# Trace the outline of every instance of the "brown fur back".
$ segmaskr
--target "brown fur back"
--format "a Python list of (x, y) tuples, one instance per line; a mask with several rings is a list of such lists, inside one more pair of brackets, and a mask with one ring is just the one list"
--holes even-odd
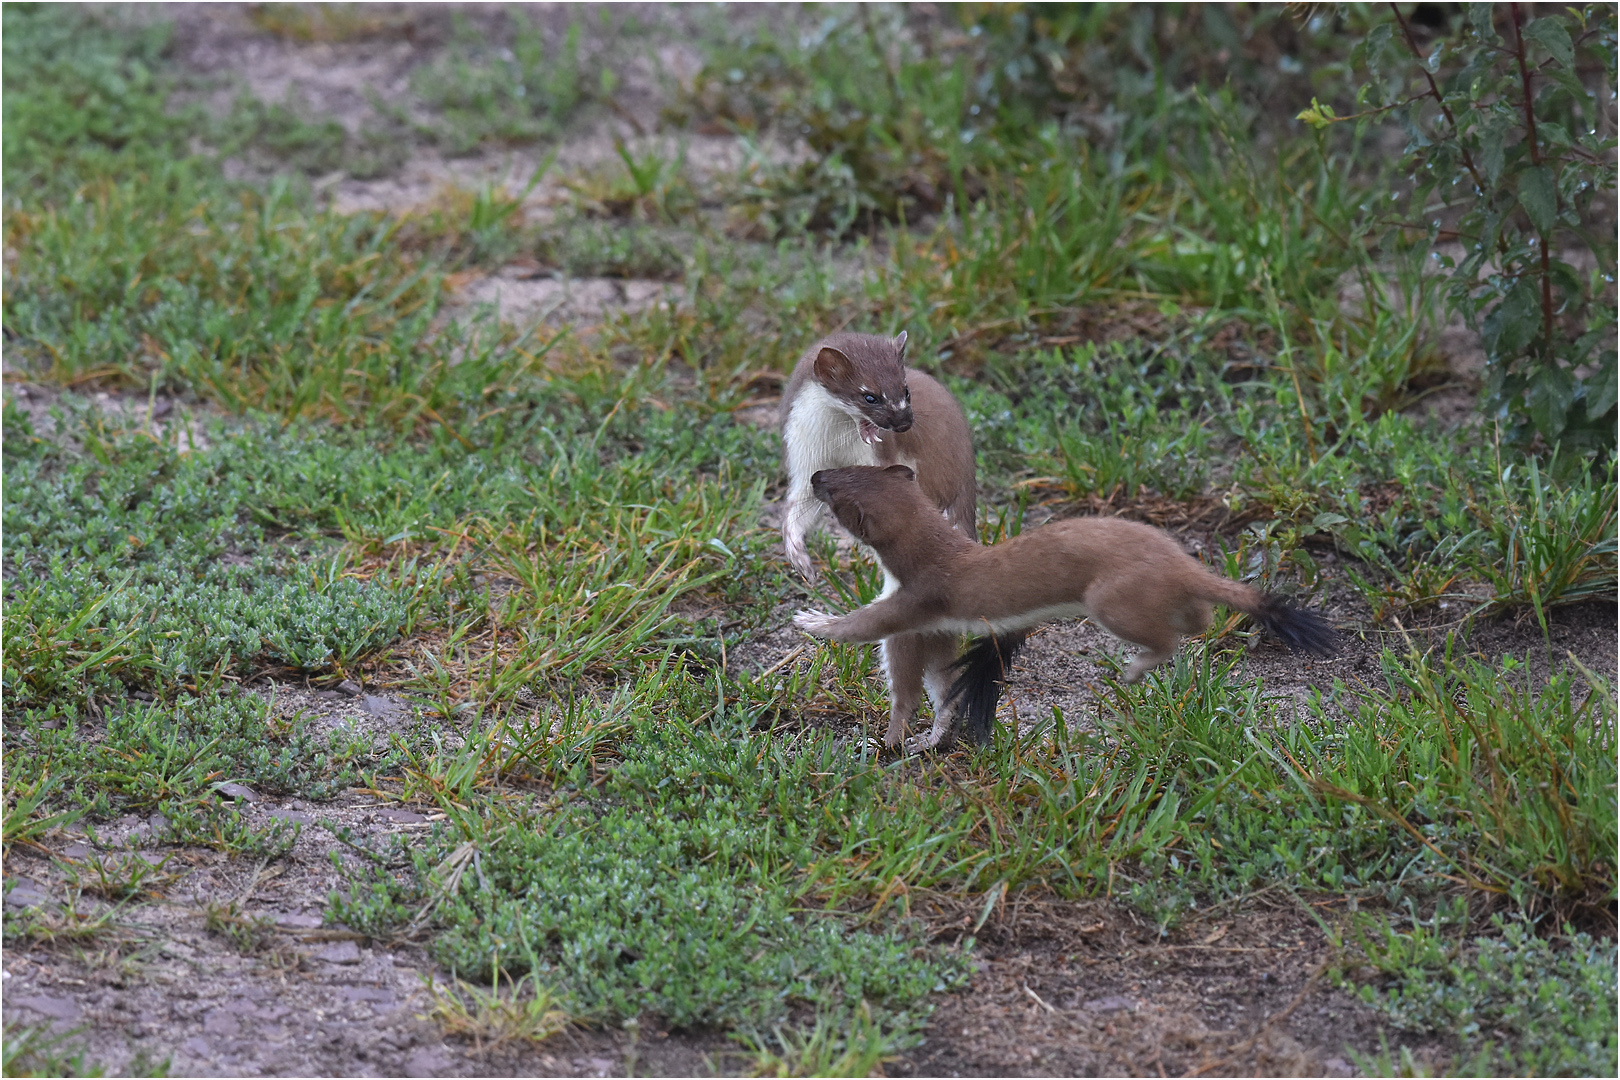
[[(973, 544), (931, 514), (909, 468), (864, 466), (817, 472), (812, 481), (816, 496), (831, 506), (841, 522), (873, 548), (900, 587), (872, 603), (840, 618), (812, 610), (797, 614), (795, 626), (843, 642), (873, 641), (899, 633), (974, 633), (1009, 639), (1047, 622), (1086, 616), (1118, 637), (1142, 647), (1122, 676), (1133, 683), (1171, 656), (1182, 638), (1205, 630), (1216, 601), (1249, 614), (1292, 648), (1327, 656), (1336, 650), (1337, 635), (1323, 617), (1209, 572), (1160, 529), (1116, 518), (1076, 518), (1049, 524), (989, 548)], [(991, 678), (994, 670), (970, 653), (966, 677)]]
[(1100, 583), (1110, 598), (1121, 582), (1131, 582), (1134, 596), (1120, 599), (1136, 608), (1155, 607), (1166, 619), (1188, 597), (1223, 603), (1246, 611), (1258, 604), (1258, 594), (1248, 586), (1213, 575), (1166, 534), (1150, 526), (1118, 518), (1095, 517), (1059, 520), (982, 551), (962, 555), (961, 574), (974, 581), (979, 603), (989, 609), (1011, 612), (1037, 609), (1052, 603), (1079, 602), (1090, 608), (1093, 585)]

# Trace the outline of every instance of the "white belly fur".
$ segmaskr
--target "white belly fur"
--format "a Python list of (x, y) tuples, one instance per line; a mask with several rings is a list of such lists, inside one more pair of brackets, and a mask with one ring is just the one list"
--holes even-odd
[(1075, 602), (1052, 605), (996, 620), (984, 620), (948, 619), (926, 628), (932, 630), (947, 630), (975, 636), (989, 634), (998, 635), (1029, 630), (1046, 623), (1087, 617), (1088, 613), (1083, 604)]
[(860, 438), (857, 423), (818, 382), (811, 381), (804, 386), (795, 400), (784, 430), (785, 452), (790, 488), (807, 488), (815, 471), (857, 465), (874, 465), (878, 463), (875, 449)]

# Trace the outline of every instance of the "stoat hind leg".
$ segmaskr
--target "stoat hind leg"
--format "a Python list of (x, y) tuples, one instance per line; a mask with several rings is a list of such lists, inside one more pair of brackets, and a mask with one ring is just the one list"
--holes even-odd
[(1166, 649), (1145, 648), (1134, 657), (1126, 669), (1123, 679), (1126, 684), (1134, 684), (1141, 681), (1149, 670), (1174, 656), (1174, 647)]
[(959, 705), (949, 700), (953, 680), (953, 668), (956, 658), (958, 639), (955, 633), (941, 632), (919, 635), (923, 660), (923, 681), (934, 708), (934, 723), (927, 742), (928, 748), (943, 749), (953, 745), (959, 729)]
[(919, 707), (924, 689), (924, 671), (925, 657), (922, 645), (926, 635), (904, 634), (884, 639), (880, 645), (880, 652), (890, 691), (890, 720), (884, 741), (887, 748), (896, 749), (902, 745), (907, 735), (909, 726)]
[(1141, 650), (1128, 665), (1123, 679), (1127, 683), (1139, 683), (1149, 670), (1172, 657), (1182, 637), (1173, 621), (1179, 613), (1174, 601), (1180, 598), (1165, 595), (1169, 590), (1147, 586), (1134, 579), (1123, 577), (1100, 583), (1087, 591), (1084, 604), (1093, 621), (1124, 641), (1140, 646)]

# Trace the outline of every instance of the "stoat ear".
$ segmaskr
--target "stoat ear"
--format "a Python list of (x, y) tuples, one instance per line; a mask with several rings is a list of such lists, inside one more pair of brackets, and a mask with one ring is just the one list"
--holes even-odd
[(893, 343), (899, 357), (903, 362), (907, 340), (907, 332), (903, 329), (894, 339)]
[(836, 348), (823, 346), (814, 363), (814, 373), (821, 382), (834, 385), (852, 382), (854, 378), (854, 366), (848, 357)]
[(915, 473), (911, 468), (903, 464), (894, 464), (885, 469), (886, 472), (899, 474), (906, 480), (911, 481), (915, 481)]

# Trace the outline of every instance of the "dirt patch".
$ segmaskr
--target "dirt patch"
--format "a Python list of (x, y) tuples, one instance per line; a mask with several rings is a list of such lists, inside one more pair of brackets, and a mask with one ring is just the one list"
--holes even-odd
[[(1332, 952), (1313, 916), (1291, 901), (1272, 908), (1263, 902), (1236, 913), (1217, 908), (1165, 935), (1132, 911), (1106, 900), (1071, 902), (1031, 900), (1014, 904), (980, 933), (977, 969), (969, 989), (944, 1001), (929, 1025), (927, 1041), (892, 1068), (895, 1075), (975, 1076), (980, 1075), (1353, 1075), (1349, 1051), (1376, 1050), (1381, 1035), (1401, 1044), (1372, 1010), (1328, 984), (1321, 974)], [(1437, 1047), (1415, 1042), (1419, 1060), (1430, 1060)]]
[[(559, 42), (576, 31), (581, 73), (612, 72), (613, 93), (584, 107), (556, 139), (449, 156), (410, 130), (426, 131), (434, 118), (413, 93), (413, 74), (469, 26), (487, 43), (503, 43), (513, 32), (508, 5), (371, 5), (361, 13), (267, 12), (250, 5), (164, 5), (137, 15), (173, 21), (175, 59), (203, 79), (204, 89), (190, 93), (216, 115), (226, 116), (241, 93), (340, 125), (351, 135), (370, 128), (393, 131), (387, 141), (407, 143), (392, 166), (361, 177), (340, 169), (312, 181), (317, 198), (338, 213), (377, 212), (400, 215), (441, 209), (450, 193), (493, 189), (522, 200), (521, 219), (544, 226), (578, 198), (571, 189), (596, 177), (625, 173), (620, 147), (639, 159), (651, 154), (679, 163), (687, 182), (702, 188), (741, 170), (751, 153), (775, 161), (794, 160), (804, 152), (766, 136), (661, 131), (662, 111), (681, 87), (689, 85), (702, 67), (702, 54), (690, 43), (711, 30), (722, 16), (711, 8), (642, 4), (601, 6), (537, 5), (522, 10), (548, 41)], [(663, 282), (603, 277), (536, 276), (520, 265), (455, 281), (445, 317), (465, 317), (490, 304), (500, 321), (525, 330), (538, 322), (583, 327), (678, 299), (679, 290)], [(792, 22), (794, 11), (774, 9), (730, 11), (723, 17), (732, 28), (761, 21)], [(249, 156), (226, 162), (227, 176), (253, 180), (270, 166)], [(549, 167), (537, 184), (530, 181), (549, 159)]]
[(499, 321), (524, 329), (537, 322), (574, 326), (594, 324), (615, 313), (634, 313), (678, 299), (682, 294), (681, 287), (662, 282), (604, 278), (532, 278), (521, 270), (500, 272), (471, 282), (457, 293), (458, 310), (465, 311), (484, 305), (492, 305)]
[(370, 739), (375, 753), (382, 754), (391, 736), (408, 734), (415, 725), (417, 703), (406, 697), (364, 689), (346, 679), (339, 689), (315, 689), (267, 680), (249, 690), (269, 700), (274, 715), (285, 718), (300, 718), (308, 720), (316, 730), (327, 733), (357, 734)]
[[(130, 850), (175, 878), (161, 885), (161, 895), (117, 913), (105, 931), (81, 943), (6, 950), (6, 1022), (52, 1021), (59, 1027), (82, 1028), (89, 1056), (116, 1073), (140, 1056), (151, 1062), (169, 1058), (173, 1075), (241, 1075), (269, 1073), (434, 1075), (437, 1058), (449, 1061), (436, 1027), (417, 1018), (426, 1008), (425, 962), (417, 951), (366, 943), (345, 929), (322, 929), (324, 898), (344, 880), (330, 858), (344, 849), (317, 820), (364, 835), (432, 827), (427, 815), (378, 805), (375, 799), (347, 796), (317, 806), (297, 800), (256, 799), (239, 804), (248, 820), (261, 827), (279, 819), (301, 830), (290, 854), (271, 863), (237, 859), (198, 849), (163, 850), (147, 847), (162, 821), (129, 815), (91, 832), (70, 832), (49, 841), (47, 851), (17, 848), (8, 861), (7, 876), (29, 887), (20, 901), (14, 888), (7, 904), (49, 914), (74, 896), (65, 871), (99, 857), (127, 858)], [(102, 914), (108, 904), (83, 895), (73, 905), (82, 914)], [(217, 927), (227, 924), (244, 929), (242, 943)]]
[(164, 394), (154, 395), (100, 391), (85, 393), (65, 392), (46, 384), (22, 381), (26, 374), (7, 368), (6, 397), (26, 418), (35, 436), (56, 442), (77, 452), (83, 449), (76, 438), (60, 433), (55, 413), (64, 410), (81, 410), (92, 406), (113, 429), (144, 431), (160, 442), (172, 442), (178, 453), (207, 449), (211, 444), (205, 429), (210, 424), (225, 417), (224, 411), (210, 403), (184, 400)]
[[(488, 1049), (444, 1036), (430, 1016), (433, 980), (444, 978), (414, 943), (373, 942), (322, 921), (322, 898), (344, 883), (333, 861), (355, 857), (332, 834), (343, 827), (358, 841), (425, 833), (442, 816), (353, 794), (315, 806), (295, 800), (263, 800), (246, 807), (251, 818), (297, 821), (303, 832), (286, 858), (265, 865), (188, 849), (173, 853), (166, 869), (178, 874), (159, 898), (127, 909), (104, 934), (76, 945), (8, 949), (5, 961), (5, 1020), (79, 1031), (92, 1058), (116, 1073), (138, 1061), (170, 1060), (173, 1075), (699, 1075), (736, 1072), (745, 1064), (736, 1045), (712, 1032), (668, 1032), (649, 1017), (637, 1029), (571, 1029), (540, 1046), (509, 1045)], [(1331, 950), (1305, 900), (1197, 912), (1167, 933), (1109, 899), (1073, 902), (1024, 898), (999, 907), (979, 931), (975, 972), (966, 991), (941, 998), (922, 1045), (889, 1066), (895, 1075), (1352, 1075), (1348, 1049), (1374, 1051), (1383, 1037), (1400, 1044), (1374, 1013), (1320, 977)], [(127, 818), (95, 833), (61, 833), (43, 850), (17, 847), (8, 861), (8, 908), (44, 910), (61, 905), (69, 893), (63, 869), (101, 852), (138, 850), (149, 823)], [(914, 908), (943, 942), (970, 935), (977, 912), (948, 899), (917, 898)], [(222, 909), (228, 924), (261, 928), (248, 948), (220, 927)], [(1419, 1040), (1411, 1044), (1421, 1060), (1432, 1061), (1444, 1048)], [(1316, 913), (1332, 922), (1336, 900), (1323, 900)], [(88, 914), (106, 905), (82, 896), (78, 909)]]
[[(575, 32), (582, 78), (611, 71), (613, 92), (587, 108), (550, 145), (518, 145), (448, 157), (430, 145), (414, 143), (396, 167), (364, 179), (339, 172), (317, 186), (334, 210), (404, 212), (428, 203), (446, 188), (477, 189), (490, 184), (519, 195), (542, 161), (555, 154), (551, 170), (529, 195), (525, 207), (542, 212), (564, 197), (568, 179), (602, 169), (622, 169), (619, 144), (639, 156), (652, 152), (682, 159), (694, 183), (738, 170), (747, 158), (748, 143), (728, 133), (660, 133), (663, 111), (681, 87), (690, 87), (704, 61), (691, 42), (711, 32), (721, 19), (731, 28), (791, 22), (798, 14), (771, 5), (720, 12), (709, 7), (649, 4), (579, 5), (547, 4), (521, 9), (548, 42), (560, 42)], [(485, 43), (500, 44), (512, 37), (512, 8), (501, 4), (366, 5), (363, 18), (273, 17), (247, 4), (152, 5), (143, 16), (172, 21), (178, 63), (207, 79), (208, 88), (196, 95), (215, 115), (226, 115), (240, 93), (339, 123), (351, 134), (375, 124), (408, 122), (425, 127), (433, 118), (413, 93), (412, 75), (455, 37), (458, 24)], [(797, 151), (766, 138), (754, 140), (757, 151), (774, 160), (793, 160)]]

